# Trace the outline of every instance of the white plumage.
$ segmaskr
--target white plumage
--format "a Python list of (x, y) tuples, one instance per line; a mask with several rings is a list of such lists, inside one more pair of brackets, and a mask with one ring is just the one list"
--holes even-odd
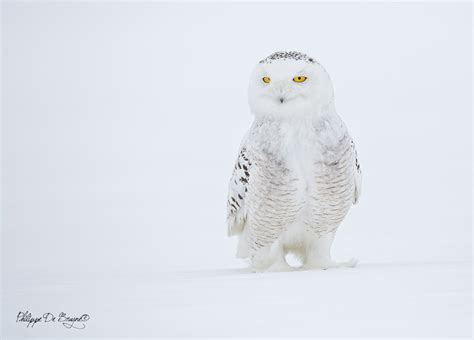
[(229, 185), (228, 208), (228, 235), (240, 235), (237, 257), (250, 258), (252, 266), (257, 271), (291, 269), (285, 261), (286, 254), (292, 252), (300, 258), (305, 268), (326, 268), (344, 265), (356, 265), (354, 260), (343, 263), (332, 262), (330, 251), (335, 232), (352, 204), (357, 203), (361, 190), (361, 173), (354, 144), (345, 125), (335, 110), (333, 90), (329, 76), (322, 66), (309, 57), (299, 52), (276, 52), (258, 63), (251, 77), (249, 87), (249, 104), (255, 119), (250, 129), (244, 137)]

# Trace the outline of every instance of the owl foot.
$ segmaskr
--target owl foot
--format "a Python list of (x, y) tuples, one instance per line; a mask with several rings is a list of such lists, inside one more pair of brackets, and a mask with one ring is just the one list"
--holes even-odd
[(274, 263), (266, 262), (254, 263), (252, 264), (252, 268), (254, 272), (283, 272), (292, 271), (295, 269), (289, 265), (288, 264), (284, 258), (280, 258), (273, 262)]
[(252, 269), (256, 272), (281, 272), (291, 271), (295, 270), (287, 262), (285, 258), (285, 252), (280, 242), (278, 241), (273, 244), (267, 248), (263, 249), (251, 259), (251, 265)]
[(271, 265), (266, 271), (269, 272), (283, 272), (292, 271), (295, 269), (292, 267), (283, 259), (283, 260), (278, 261)]

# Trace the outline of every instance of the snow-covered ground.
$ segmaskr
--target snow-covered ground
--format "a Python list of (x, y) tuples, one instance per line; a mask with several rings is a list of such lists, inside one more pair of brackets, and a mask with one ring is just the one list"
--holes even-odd
[[(445, 263), (362, 263), (356, 268), (332, 269), (325, 271), (300, 271), (288, 273), (273, 273), (255, 274), (243, 269), (200, 270), (155, 272), (151, 269), (130, 273), (97, 273), (85, 279), (76, 276), (40, 278), (34, 273), (25, 274), (23, 279), (5, 287), (4, 324), (4, 335), (15, 336), (252, 336), (427, 336), (436, 337), (471, 336), (471, 262), (451, 262)], [(14, 322), (20, 307), (28, 308), (35, 315), (71, 310), (90, 314), (85, 330), (67, 329), (60, 324), (37, 323), (33, 328)]]

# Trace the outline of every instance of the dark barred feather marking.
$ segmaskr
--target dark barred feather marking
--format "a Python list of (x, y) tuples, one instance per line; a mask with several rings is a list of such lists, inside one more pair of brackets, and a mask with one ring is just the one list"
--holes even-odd
[[(227, 214), (227, 219), (235, 222), (231, 223), (236, 230), (229, 230), (229, 234), (233, 234), (239, 232), (238, 229), (242, 227), (241, 225), (245, 219), (245, 214), (244, 209), (246, 193), (248, 192), (248, 187), (250, 179), (251, 169), (251, 163), (247, 155), (247, 150), (243, 146), (236, 161), (236, 164), (232, 176), (231, 185), (229, 189), (229, 194)], [(239, 222), (235, 223), (236, 218)]]

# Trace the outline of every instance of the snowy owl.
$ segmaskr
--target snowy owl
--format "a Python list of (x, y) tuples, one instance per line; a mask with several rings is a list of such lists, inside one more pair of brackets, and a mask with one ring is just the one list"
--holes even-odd
[(251, 76), (248, 93), (250, 109), (255, 119), (242, 141), (230, 182), (227, 206), (228, 236), (239, 235), (237, 257), (250, 259), (251, 267), (256, 271), (283, 271), (292, 269), (286, 261), (286, 255), (291, 252), (300, 259), (303, 268), (314, 269), (356, 265), (355, 258), (344, 263), (331, 260), (330, 249), (337, 229), (352, 204), (357, 204), (361, 191), (361, 172), (354, 143), (344, 123), (335, 111), (333, 88), (328, 72), (314, 59), (300, 52), (277, 52), (258, 62)]

